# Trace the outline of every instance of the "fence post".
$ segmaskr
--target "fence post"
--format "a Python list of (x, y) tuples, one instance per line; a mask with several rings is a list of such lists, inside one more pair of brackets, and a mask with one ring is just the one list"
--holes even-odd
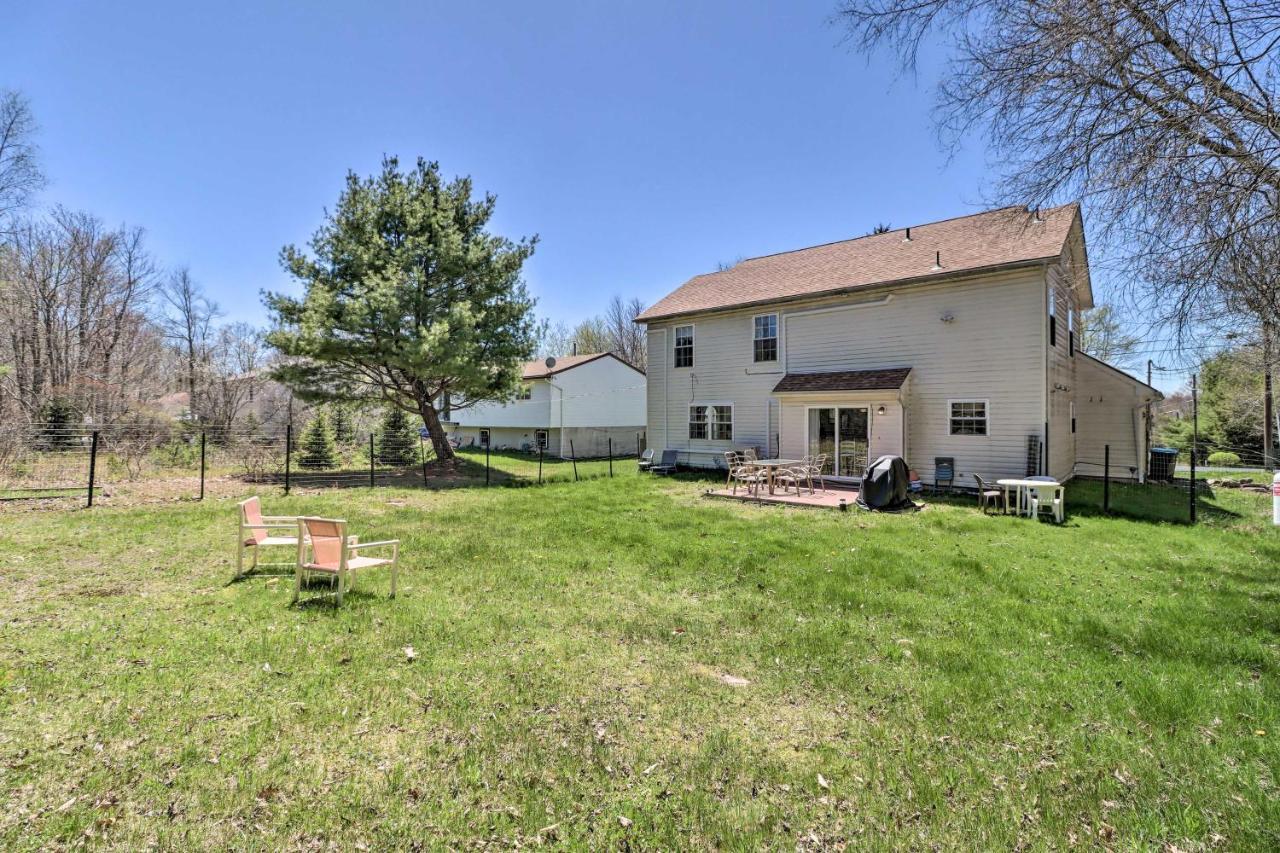
[(96, 470), (96, 459), (99, 441), (99, 431), (92, 431), (90, 459), (88, 477), (88, 483), (87, 506), (92, 508), (94, 497), (95, 482)]
[(492, 441), (492, 432), (490, 429), (489, 434), (489, 439), (485, 444), (485, 484), (486, 486), (490, 485), (490, 448)]
[(1103, 506), (1104, 511), (1109, 513), (1110, 495), (1109, 461), (1110, 457), (1110, 446), (1108, 444), (1104, 446), (1104, 483)]
[(611, 479), (613, 476), (612, 441), (611, 436), (607, 439), (608, 443), (609, 476)]
[(1192, 379), (1193, 431), (1190, 465), (1189, 504), (1189, 522), (1194, 525), (1197, 521), (1196, 488), (1196, 475), (1198, 435), (1198, 387), (1197, 376), (1193, 374)]
[(543, 458), (545, 447), (540, 445), (539, 448), (538, 471), (538, 484), (542, 483), (543, 462)]
[(286, 448), (285, 471), (284, 494), (288, 496), (290, 489), (291, 462), (292, 440), (292, 426), (291, 422), (286, 425)]
[(206, 440), (207, 434), (203, 430), (201, 434), (200, 451), (200, 477), (199, 500), (203, 501), (205, 494), (206, 460)]
[(374, 433), (370, 431), (369, 438), (369, 466), (370, 488), (375, 488), (375, 468)]
[(571, 456), (574, 474), (574, 481), (578, 483), (578, 472), (576, 464), (576, 452), (574, 449), (573, 441), (570, 439), (571, 452)]

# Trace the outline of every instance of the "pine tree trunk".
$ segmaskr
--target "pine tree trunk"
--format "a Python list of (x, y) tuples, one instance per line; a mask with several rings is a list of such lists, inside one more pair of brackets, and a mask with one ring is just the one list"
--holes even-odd
[(432, 443), (437, 459), (441, 461), (453, 461), (456, 457), (452, 446), (449, 442), (436, 411), (430, 400), (423, 398), (419, 398), (418, 403), (419, 411), (422, 417)]

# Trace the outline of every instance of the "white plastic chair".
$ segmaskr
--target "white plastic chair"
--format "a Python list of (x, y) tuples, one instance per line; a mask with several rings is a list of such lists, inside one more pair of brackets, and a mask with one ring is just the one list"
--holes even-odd
[(1064, 522), (1065, 518), (1064, 502), (1065, 496), (1065, 489), (1061, 484), (1054, 484), (1029, 490), (1030, 509), (1032, 518), (1038, 518), (1042, 511), (1051, 514), (1055, 523), (1060, 524)]

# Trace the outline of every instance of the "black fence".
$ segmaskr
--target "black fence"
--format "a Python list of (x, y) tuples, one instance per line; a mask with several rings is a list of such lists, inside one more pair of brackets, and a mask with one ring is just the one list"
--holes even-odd
[(615, 448), (613, 438), (604, 440), (605, 457), (578, 460), (571, 441), (567, 458), (548, 456), (544, 450), (496, 452), (485, 448), (463, 448), (449, 464), (437, 459), (430, 442), (414, 431), (398, 434), (368, 433), (328, 436), (306, 429), (217, 429), (161, 423), (105, 425), (100, 427), (41, 424), (0, 428), (0, 503), (16, 506), (44, 504), (91, 506), (105, 498), (139, 502), (204, 499), (210, 491), (241, 493), (248, 484), (279, 487), (286, 494), (293, 490), (394, 486), (441, 488), (506, 485), (517, 486), (611, 477), (635, 469), (632, 448)]

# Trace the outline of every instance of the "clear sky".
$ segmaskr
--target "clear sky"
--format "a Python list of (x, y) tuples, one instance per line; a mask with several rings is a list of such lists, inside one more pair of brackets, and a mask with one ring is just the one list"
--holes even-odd
[(0, 84), (26, 93), (41, 125), (42, 162), (51, 182), (41, 201), (92, 211), (110, 222), (142, 225), (161, 263), (188, 266), (230, 318), (264, 323), (259, 291), (294, 287), (277, 264), (282, 245), (305, 242), (335, 200), (346, 171), (373, 172), (383, 154), (439, 160), (446, 174), (469, 174), (478, 189), (499, 196), (494, 229), (512, 238), (537, 233), (542, 241), (525, 274), (542, 317), (571, 323), (599, 311), (615, 292), (651, 303), (693, 275), (735, 259), (861, 235), (883, 221), (899, 227), (980, 210), (990, 174), (979, 140), (951, 160), (939, 148), (930, 121), (932, 72), (928, 59), (919, 80), (899, 79), (888, 61), (868, 61), (841, 43), (841, 31), (828, 20), (836, 0), (776, 2), (347, 3), (299, 2), (176, 3), (29, 3), (10, 6), (0, 36)]

